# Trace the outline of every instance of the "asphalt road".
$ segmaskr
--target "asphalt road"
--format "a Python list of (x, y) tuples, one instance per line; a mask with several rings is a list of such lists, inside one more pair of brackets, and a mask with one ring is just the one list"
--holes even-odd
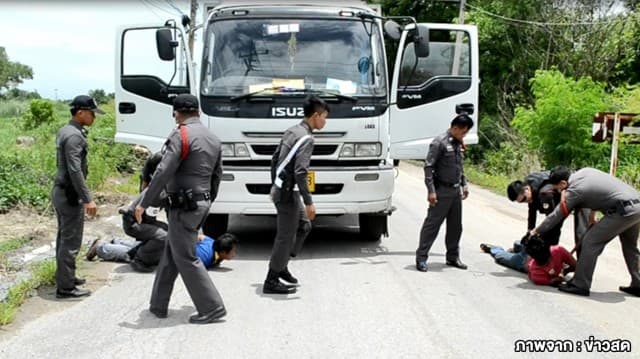
[[(481, 241), (507, 246), (522, 235), (526, 227), (526, 207), (472, 186), (470, 198), (464, 202), (464, 231), (461, 246), (461, 259), (470, 266), (467, 271), (445, 266), (443, 235), (436, 241), (429, 260), (429, 273), (417, 272), (413, 264), (419, 229), (426, 213), (426, 195), (420, 168), (403, 165), (399, 173), (394, 202), (398, 209), (390, 219), (390, 236), (379, 243), (362, 242), (358, 238), (355, 218), (346, 216), (338, 220), (347, 227), (337, 228), (335, 221), (320, 220), (300, 257), (291, 262), (290, 269), (301, 281), (299, 292), (289, 296), (263, 295), (261, 291), (274, 232), (272, 220), (253, 217), (233, 217), (230, 230), (240, 235), (241, 243), (238, 258), (209, 273), (224, 297), (228, 314), (220, 323), (200, 326), (188, 324), (188, 317), (195, 310), (180, 280), (176, 282), (168, 319), (156, 319), (147, 310), (153, 275), (130, 272), (128, 266), (117, 267), (109, 284), (70, 308), (34, 320), (0, 343), (0, 358), (188, 358), (201, 357), (224, 358), (493, 358), (548, 357), (640, 357), (639, 298), (627, 296), (617, 290), (619, 285), (628, 285), (629, 279), (617, 239), (609, 245), (599, 260), (590, 298), (578, 297), (562, 293), (553, 288), (531, 285), (523, 274), (501, 267), (479, 249)], [(546, 353), (514, 352), (517, 340), (562, 340), (566, 349), (581, 349), (581, 353)], [(611, 339), (624, 339), (631, 343), (631, 353), (588, 352), (592, 344), (603, 346), (615, 344)], [(572, 248), (572, 229), (567, 225), (561, 242), (568, 248)]]

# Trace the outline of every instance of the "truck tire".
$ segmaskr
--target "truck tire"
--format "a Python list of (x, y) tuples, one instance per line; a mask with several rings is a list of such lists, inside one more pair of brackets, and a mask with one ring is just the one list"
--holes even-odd
[(228, 226), (228, 214), (219, 214), (209, 214), (207, 217), (203, 226), (203, 230), (204, 234), (211, 237), (215, 239), (222, 234), (226, 233)]
[(369, 214), (359, 214), (360, 235), (362, 239), (373, 242), (379, 240), (382, 235), (388, 236), (387, 221), (387, 215)]

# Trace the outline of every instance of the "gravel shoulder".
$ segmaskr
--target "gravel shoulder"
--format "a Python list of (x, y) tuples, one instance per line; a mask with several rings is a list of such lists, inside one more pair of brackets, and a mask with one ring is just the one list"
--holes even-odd
[[(57, 226), (55, 214), (51, 208), (46, 209), (43, 214), (28, 208), (18, 208), (7, 213), (0, 215), (0, 228), (4, 228), (0, 233), (0, 242), (16, 238), (29, 238), (29, 241), (24, 248), (13, 253), (11, 260), (14, 265), (5, 267), (0, 265), (0, 280), (6, 282), (16, 280), (21, 277), (20, 271), (26, 270), (30, 261), (55, 257), (55, 241)], [(78, 268), (78, 275), (87, 279), (87, 283), (84, 287), (93, 291), (110, 284), (112, 269), (122, 264), (98, 261), (89, 262), (84, 259), (86, 249), (95, 238), (108, 239), (127, 236), (122, 232), (121, 218), (117, 211), (119, 207), (127, 204), (132, 196), (124, 194), (106, 194), (99, 193), (95, 194), (100, 204), (96, 218), (85, 220), (83, 247), (79, 255), (80, 261)], [(6, 340), (19, 329), (33, 320), (47, 314), (64, 310), (79, 302), (71, 300), (56, 300), (55, 295), (55, 286), (46, 286), (34, 291), (33, 295), (24, 302), (12, 323), (5, 326), (0, 326), (0, 341)]]

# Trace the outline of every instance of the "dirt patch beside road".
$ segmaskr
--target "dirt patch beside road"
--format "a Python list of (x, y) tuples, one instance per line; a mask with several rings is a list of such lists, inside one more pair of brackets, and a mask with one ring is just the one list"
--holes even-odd
[[(83, 247), (79, 255), (81, 259), (78, 269), (78, 275), (87, 279), (87, 283), (84, 287), (93, 291), (109, 284), (113, 268), (121, 264), (99, 261), (88, 262), (84, 258), (86, 249), (94, 239), (99, 238), (109, 240), (114, 237), (126, 237), (122, 230), (121, 217), (118, 213), (118, 208), (127, 204), (132, 197), (125, 194), (114, 194), (106, 195), (98, 193), (94, 196), (99, 204), (97, 218), (85, 219)], [(55, 258), (55, 241), (57, 229), (57, 221), (52, 209), (48, 209), (42, 214), (27, 208), (19, 208), (0, 216), (0, 228), (4, 228), (0, 235), (0, 242), (16, 238), (30, 238), (26, 246), (33, 249), (45, 246), (51, 247), (45, 255), (49, 258)], [(79, 301), (69, 300), (56, 300), (54, 287), (44, 287), (39, 290), (21, 306), (12, 324), (0, 327), (0, 342), (16, 334), (20, 328), (27, 323), (44, 315), (63, 310)], [(20, 268), (4, 268), (0, 265), (0, 278), (10, 278), (16, 275), (10, 271), (20, 270)]]

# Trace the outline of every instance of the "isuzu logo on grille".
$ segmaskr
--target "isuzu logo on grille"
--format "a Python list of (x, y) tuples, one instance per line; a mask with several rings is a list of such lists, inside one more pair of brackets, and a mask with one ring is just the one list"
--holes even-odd
[(274, 117), (302, 117), (304, 116), (304, 112), (302, 107), (272, 107), (271, 110), (271, 116)]

